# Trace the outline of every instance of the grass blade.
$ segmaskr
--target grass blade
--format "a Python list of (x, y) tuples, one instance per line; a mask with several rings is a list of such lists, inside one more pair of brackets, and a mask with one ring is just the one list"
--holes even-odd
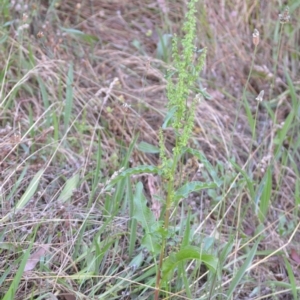
[(78, 184), (79, 180), (79, 174), (75, 174), (74, 176), (67, 180), (63, 189), (58, 199), (60, 201), (64, 202), (68, 201), (71, 197)]
[(240, 268), (232, 280), (227, 293), (227, 299), (230, 299), (232, 296), (236, 288), (243, 278), (243, 277), (247, 270), (250, 266), (252, 262), (257, 250), (258, 244), (260, 240), (257, 240), (255, 244), (248, 254), (247, 253), (247, 258), (244, 263)]
[(129, 255), (131, 258), (136, 245), (136, 241), (137, 235), (136, 237), (137, 229), (137, 221), (134, 217), (133, 219), (134, 209), (134, 197), (131, 184), (130, 179), (128, 176), (126, 180), (127, 184), (126, 195), (128, 201), (129, 207), (129, 212), (130, 220), (131, 220), (129, 224), (130, 226), (130, 235), (129, 248), (128, 253), (129, 251)]
[(19, 284), (21, 280), (22, 275), (28, 259), (29, 258), (31, 249), (33, 245), (33, 243), (35, 239), (37, 228), (36, 229), (34, 235), (28, 248), (24, 254), (24, 255), (19, 268), (8, 290), (4, 296), (5, 297), (1, 300), (9, 300), (14, 299), (15, 294), (19, 286)]
[(288, 275), (290, 282), (292, 292), (294, 300), (295, 300), (299, 299), (297, 295), (297, 283), (294, 274), (293, 270), (288, 260), (286, 257), (282, 257), (284, 258), (285, 265)]
[[(30, 200), (31, 198), (34, 194), (38, 186), (40, 180), (44, 172), (44, 170), (42, 169), (36, 174), (30, 183), (24, 194), (23, 194), (21, 198), (18, 202), (15, 207), (15, 211), (16, 211), (23, 208)], [(0, 218), (0, 223), (5, 222), (10, 216), (14, 212), (9, 212), (8, 214), (1, 219)]]
[(262, 194), (260, 200), (259, 210), (258, 215), (261, 222), (264, 222), (269, 206), (270, 202), (272, 187), (272, 175), (270, 167), (268, 167), (267, 171), (264, 177), (265, 180), (263, 180), (263, 189)]
[(70, 65), (67, 77), (66, 86), (67, 84), (66, 91), (65, 109), (64, 114), (64, 132), (65, 134), (68, 128), (71, 116), (72, 109), (73, 103), (73, 64), (70, 64)]

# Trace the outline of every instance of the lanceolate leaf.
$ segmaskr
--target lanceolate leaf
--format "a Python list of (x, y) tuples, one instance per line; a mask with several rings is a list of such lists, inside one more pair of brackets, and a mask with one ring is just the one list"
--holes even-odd
[(149, 224), (153, 224), (155, 222), (155, 218), (153, 214), (149, 208), (147, 206), (146, 199), (143, 193), (143, 186), (141, 182), (139, 182), (136, 186), (136, 192), (134, 196), (134, 205), (133, 218), (137, 220), (148, 233), (150, 230), (150, 228)]
[(75, 174), (74, 176), (67, 180), (63, 190), (62, 191), (59, 197), (59, 200), (63, 202), (64, 202), (68, 201), (71, 197), (74, 191), (77, 187), (77, 186), (79, 179), (79, 174)]
[(96, 42), (100, 39), (97, 36), (93, 35), (87, 34), (79, 30), (72, 28), (68, 28), (60, 27), (62, 31), (63, 31), (67, 33), (75, 36), (82, 39), (83, 40), (91, 44), (94, 42)]
[(216, 188), (217, 186), (215, 183), (211, 182), (207, 183), (198, 181), (193, 181), (185, 184), (175, 192), (175, 201), (179, 200), (183, 198), (186, 198), (191, 192), (195, 192), (204, 189), (209, 189)]
[[(44, 172), (44, 169), (41, 169), (33, 178), (25, 192), (22, 196), (20, 200), (18, 202), (15, 207), (15, 211), (17, 211), (23, 208), (30, 200), (36, 191), (37, 188), (40, 180)], [(8, 214), (1, 219), (0, 218), (0, 223), (5, 222), (10, 217), (13, 212), (9, 212)]]
[(191, 226), (190, 219), (191, 219), (190, 215), (190, 211), (189, 211), (185, 222), (185, 224), (186, 222), (185, 227), (186, 225), (184, 235), (183, 237), (181, 249), (183, 249), (189, 245), (191, 232)]
[(141, 142), (137, 145), (137, 149), (142, 152), (147, 153), (158, 153), (160, 152), (159, 148), (153, 145), (143, 141)]
[(271, 194), (272, 188), (272, 175), (270, 167), (268, 167), (265, 177), (263, 189), (260, 201), (260, 208), (258, 216), (262, 223), (264, 221), (270, 205)]
[(151, 210), (147, 206), (147, 202), (145, 197), (143, 193), (143, 186), (141, 182), (139, 182), (136, 187), (136, 191), (134, 197), (134, 207), (133, 214), (132, 218), (136, 219), (139, 224), (143, 227), (145, 233), (144, 234), (143, 243), (146, 248), (153, 253), (157, 253), (159, 249), (157, 240), (158, 235), (151, 231), (155, 231), (154, 226), (158, 226), (158, 222), (156, 220), (154, 215)]
[(19, 201), (16, 206), (16, 210), (23, 208), (29, 201), (34, 194), (38, 186), (40, 180), (44, 172), (44, 171), (42, 168), (34, 177), (30, 183), (30, 184), (23, 195)]
[(168, 275), (171, 275), (171, 272), (176, 268), (179, 263), (188, 260), (196, 259), (204, 263), (210, 270), (215, 271), (217, 267), (218, 263), (218, 259), (214, 256), (206, 253), (202, 251), (198, 247), (192, 246), (187, 246), (182, 249), (178, 252), (174, 254), (172, 254), (164, 261), (163, 268), (163, 274), (162, 279), (165, 280), (167, 279)]
[(166, 129), (170, 124), (172, 120), (172, 119), (174, 116), (177, 109), (177, 107), (173, 107), (168, 111), (163, 124), (162, 127), (162, 129)]

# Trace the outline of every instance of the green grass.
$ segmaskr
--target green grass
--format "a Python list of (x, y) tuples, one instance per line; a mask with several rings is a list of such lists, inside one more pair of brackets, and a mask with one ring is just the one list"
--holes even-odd
[[(191, 0), (186, 8), (185, 3), (169, 4), (171, 8), (165, 16), (162, 8), (149, 7), (144, 3), (136, 3), (136, 10), (120, 10), (120, 21), (110, 16), (112, 9), (108, 3), (97, 19), (86, 22), (92, 12), (101, 11), (96, 2), (90, 10), (79, 6), (72, 8), (52, 1), (48, 7), (29, 1), (30, 9), (19, 11), (7, 1), (2, 1), (0, 46), (1, 72), (0, 125), (0, 299), (59, 299), (65, 295), (72, 299), (298, 299), (300, 282), (297, 275), (300, 258), (299, 215), (300, 192), (299, 83), (295, 66), (299, 59), (299, 46), (295, 42), (299, 29), (291, 25), (299, 9), (299, 0), (290, 4), (291, 23), (270, 19), (278, 9), (268, 4), (263, 8), (236, 2), (241, 15), (234, 20), (234, 11), (220, 10), (220, 18), (232, 16), (221, 26), (213, 16), (216, 6)], [(255, 22), (259, 25), (260, 43), (253, 45), (249, 33)], [(153, 21), (143, 19), (147, 14), (160, 22), (157, 37), (148, 30)], [(257, 70), (263, 63), (272, 74), (271, 78)], [(247, 73), (241, 70), (238, 59), (246, 57)], [(229, 37), (226, 28), (235, 28), (236, 23), (240, 31)], [(229, 48), (235, 55), (234, 60), (224, 59)], [(189, 175), (190, 167), (190, 161), (197, 161), (196, 169)], [(261, 90), (265, 91), (262, 102), (255, 100)], [(235, 78), (238, 93), (232, 86), (230, 76)], [(253, 20), (245, 18), (251, 9)], [(36, 33), (43, 30), (43, 37), (38, 39)], [(165, 40), (172, 35), (172, 45)], [(49, 27), (42, 27), (44, 18)], [(259, 24), (263, 14), (265, 24)], [(218, 92), (229, 97), (220, 98)], [(21, 17), (25, 11), (29, 18)], [(27, 29), (21, 26), (31, 24)]]

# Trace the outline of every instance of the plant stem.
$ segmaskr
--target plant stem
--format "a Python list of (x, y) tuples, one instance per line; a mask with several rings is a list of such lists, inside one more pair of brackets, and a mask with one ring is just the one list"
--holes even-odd
[[(172, 175), (172, 177), (168, 182), (167, 193), (166, 206), (164, 220), (164, 226), (165, 232), (168, 232), (170, 217), (170, 212), (173, 195), (174, 183), (174, 178)], [(155, 295), (154, 299), (157, 300), (159, 299), (159, 294), (161, 283), (161, 276), (163, 261), (165, 256), (166, 236), (167, 235), (163, 235), (162, 239), (162, 243), (159, 261), (158, 272), (157, 271), (156, 282)], [(172, 166), (172, 174), (175, 174), (176, 166), (177, 166), (178, 156), (175, 156)], [(178, 147), (179, 142), (177, 137), (176, 142), (176, 147)]]

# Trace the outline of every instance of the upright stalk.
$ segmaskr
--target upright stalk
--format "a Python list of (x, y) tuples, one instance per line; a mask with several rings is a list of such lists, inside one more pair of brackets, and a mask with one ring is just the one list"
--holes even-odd
[[(167, 191), (167, 195), (165, 212), (164, 221), (164, 228), (166, 232), (168, 232), (170, 216), (170, 212), (171, 208), (172, 200), (174, 185), (174, 177), (172, 177), (168, 182)], [(155, 298), (153, 299), (158, 300), (159, 298), (160, 285), (161, 279), (161, 275), (164, 257), (165, 257), (166, 237), (164, 234), (162, 237), (161, 251), (160, 254), (158, 270), (156, 278)], [(176, 157), (173, 162), (172, 169), (174, 170), (173, 173), (175, 173), (175, 171), (177, 164), (177, 157)], [(176, 145), (177, 147), (177, 142)]]
[[(183, 29), (184, 35), (182, 39), (173, 38), (172, 48), (173, 64), (177, 72), (177, 79), (174, 84), (171, 78), (168, 79), (167, 92), (169, 114), (173, 113), (168, 125), (173, 129), (176, 137), (175, 147), (173, 149), (171, 158), (167, 157), (163, 139), (163, 134), (161, 129), (160, 134), (160, 152), (162, 175), (165, 182), (167, 182), (165, 207), (163, 219), (164, 231), (161, 237), (161, 247), (159, 260), (156, 277), (156, 281), (154, 299), (158, 300), (162, 284), (162, 277), (163, 265), (165, 257), (166, 247), (170, 223), (170, 212), (174, 201), (175, 189), (174, 179), (179, 161), (191, 135), (194, 124), (194, 120), (197, 101), (197, 96), (190, 105), (188, 104), (190, 91), (194, 83), (198, 80), (200, 71), (203, 69), (206, 55), (206, 49), (198, 50), (193, 43), (196, 36), (196, 19), (195, 15), (196, 11), (195, 6), (197, 0), (191, 0), (188, 4), (188, 10), (185, 21), (183, 25)], [(182, 50), (179, 54), (178, 47), (180, 42)]]

